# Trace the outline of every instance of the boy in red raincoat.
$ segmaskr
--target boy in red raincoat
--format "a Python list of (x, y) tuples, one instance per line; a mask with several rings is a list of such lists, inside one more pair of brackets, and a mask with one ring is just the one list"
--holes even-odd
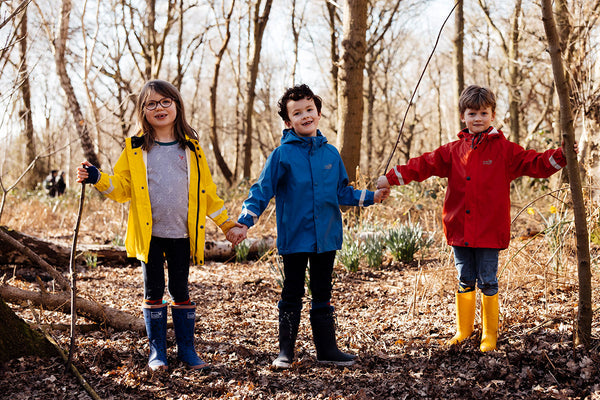
[(499, 313), (497, 272), (499, 251), (508, 247), (510, 238), (510, 184), (512, 180), (524, 175), (539, 178), (547, 178), (567, 164), (561, 147), (540, 153), (526, 149), (506, 139), (502, 132), (491, 125), (495, 117), (496, 100), (494, 95), (488, 88), (472, 85), (462, 92), (459, 101), (460, 118), (466, 126), (458, 135), (458, 139), (422, 156), (410, 159), (406, 165), (397, 165), (377, 180), (377, 188), (388, 188), (392, 185), (403, 185), (413, 181), (422, 181), (432, 176), (448, 177), (448, 185), (443, 207), (443, 226), (447, 241), (453, 248), (459, 283), (456, 299), (457, 334), (447, 343), (456, 344), (470, 336), (473, 331), (476, 306), (476, 284), (482, 292), (482, 334), (480, 350), (484, 352), (496, 349)]

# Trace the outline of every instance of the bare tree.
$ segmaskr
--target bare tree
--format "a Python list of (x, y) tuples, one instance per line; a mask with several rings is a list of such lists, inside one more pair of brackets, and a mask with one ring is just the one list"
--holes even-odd
[(366, 39), (368, 0), (347, 0), (344, 4), (342, 53), (338, 78), (338, 147), (349, 177), (350, 181), (354, 181), (356, 177), (356, 168), (360, 163), (362, 129), (364, 105), (363, 88), (366, 50)]
[(505, 40), (505, 36), (492, 19), (488, 4), (483, 0), (478, 0), (480, 6), (484, 13), (489, 26), (498, 34), (501, 42), (501, 48), (508, 62), (509, 90), (509, 101), (510, 129), (512, 140), (517, 143), (521, 143), (520, 113), (521, 101), (521, 89), (522, 79), (519, 64), (520, 52), (519, 54), (520, 31), (520, 23), (522, 4), (522, 0), (515, 0), (509, 35), (509, 40)]
[(340, 23), (340, 18), (335, 3), (328, 0), (325, 0), (326, 4), (328, 19), (328, 23), (330, 35), (330, 40), (329, 47), (330, 45), (331, 69), (331, 75), (334, 89), (334, 93), (336, 100), (338, 95), (338, 81), (339, 61), (338, 38), (337, 28)]
[[(20, 62), (18, 70), (20, 90), (23, 104), (20, 113), (20, 117), (23, 122), (26, 147), (26, 163), (28, 164), (36, 159), (36, 144), (34, 132), (31, 104), (31, 89), (27, 59), (28, 59), (28, 10), (25, 6), (22, 10), (22, 15), (18, 29), (18, 37), (20, 53)], [(44, 176), (44, 172), (40, 163), (35, 163), (31, 172), (25, 179), (25, 185), (30, 189), (34, 189), (38, 183), (42, 181)]]
[(264, 33), (269, 17), (273, 0), (265, 0), (264, 7), (261, 0), (257, 0), (254, 6), (252, 21), (253, 26), (252, 51), (248, 65), (248, 70), (245, 110), (245, 130), (244, 153), (243, 178), (249, 179), (251, 174), (252, 158), (252, 143), (253, 125), (254, 103), (256, 96), (255, 88), (258, 75), (263, 37)]
[(215, 55), (215, 62), (213, 78), (210, 88), (210, 139), (213, 146), (213, 150), (218, 166), (227, 182), (231, 185), (234, 179), (234, 175), (228, 166), (221, 152), (218, 133), (217, 106), (217, 101), (219, 78), (222, 60), (231, 37), (231, 20), (235, 5), (235, 0), (232, 0), (229, 11), (225, 14), (225, 35), (221, 46)]
[(398, 11), (401, 0), (396, 0), (390, 7), (387, 1), (380, 7), (374, 8), (379, 4), (373, 3), (370, 13), (371, 19), (367, 32), (368, 36), (367, 41), (365, 68), (367, 79), (365, 98), (367, 103), (367, 119), (365, 135), (365, 152), (367, 156), (367, 173), (369, 174), (376, 161), (374, 150), (374, 110), (376, 99), (376, 91), (375, 76), (382, 51), (387, 44), (383, 43), (383, 39), (390, 29)]
[(297, 0), (292, 0), (291, 22), (291, 26), (294, 46), (293, 57), (292, 69), (290, 74), (291, 78), (291, 86), (295, 85), (296, 81), (296, 75), (298, 64), (298, 60), (299, 42), (301, 30), (304, 24), (304, 13), (306, 9), (306, 2), (304, 3), (304, 7), (298, 16), (297, 13)]
[(463, 1), (458, 0), (458, 4), (455, 9), (455, 36), (453, 42), (453, 55), (454, 75), (455, 73), (454, 82), (455, 104), (456, 111), (454, 114), (457, 130), (463, 129), (464, 125), (461, 120), (460, 114), (458, 110), (458, 100), (462, 91), (465, 87), (464, 54), (464, 12)]
[(77, 98), (70, 78), (67, 71), (67, 63), (65, 55), (67, 46), (69, 31), (69, 24), (72, 6), (71, 0), (62, 0), (60, 11), (60, 17), (57, 36), (58, 37), (54, 38), (47, 23), (45, 25), (53, 46), (56, 67), (61, 86), (66, 95), (71, 114), (80, 140), (85, 157), (90, 163), (100, 168), (101, 164), (89, 132), (88, 124), (84, 116), (79, 102)]
[(563, 64), (559, 37), (554, 19), (551, 0), (542, 0), (542, 18), (548, 42), (550, 55), (556, 88), (560, 104), (560, 122), (565, 152), (574, 213), (577, 248), (579, 295), (577, 325), (574, 335), (574, 343), (588, 347), (591, 343), (592, 307), (589, 239), (584, 201), (576, 154), (573, 149), (575, 138), (569, 87), (567, 83), (565, 71)]

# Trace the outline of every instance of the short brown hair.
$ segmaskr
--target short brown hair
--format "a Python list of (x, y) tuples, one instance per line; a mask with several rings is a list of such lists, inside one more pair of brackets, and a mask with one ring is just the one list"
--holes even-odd
[(496, 106), (496, 101), (494, 93), (489, 88), (476, 85), (470, 85), (463, 90), (459, 99), (459, 111), (461, 115), (464, 113), (467, 108), (478, 110), (487, 107), (491, 107), (493, 113), (495, 112)]
[(289, 122), (290, 120), (287, 109), (287, 103), (292, 100), (297, 101), (302, 99), (313, 100), (319, 114), (321, 113), (322, 103), (322, 99), (318, 96), (314, 94), (307, 84), (301, 84), (287, 89), (281, 98), (278, 103), (278, 114), (280, 115), (284, 122)]

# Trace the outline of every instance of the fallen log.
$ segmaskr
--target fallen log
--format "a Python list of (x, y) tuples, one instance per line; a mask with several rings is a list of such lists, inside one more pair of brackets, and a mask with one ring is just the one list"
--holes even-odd
[[(31, 265), (31, 257), (21, 248), (17, 248), (9, 238), (14, 239), (24, 247), (29, 249), (43, 260), (61, 271), (66, 271), (69, 265), (70, 251), (70, 246), (65, 243), (42, 239), (0, 226), (0, 265)], [(108, 266), (124, 266), (138, 263), (137, 261), (127, 257), (124, 246), (78, 244), (78, 248), (76, 260), (77, 265), (86, 265), (86, 254), (92, 254), (95, 258), (97, 264)], [(228, 241), (209, 241), (205, 242), (205, 261), (226, 261), (235, 258), (235, 252)], [(265, 251), (275, 247), (275, 240), (271, 237), (265, 237), (260, 239), (249, 239), (250, 245), (248, 257), (253, 258)]]
[[(15, 231), (9, 230), (4, 227), (0, 227), (0, 243), (3, 243), (7, 246), (0, 246), (0, 257), (6, 253), (11, 253), (15, 252), (29, 260), (33, 261), (38, 265), (56, 281), (60, 286), (62, 288), (66, 290), (70, 290), (69, 282), (53, 267), (35, 252), (21, 241), (14, 237)], [(7, 247), (7, 249), (1, 248), (3, 247)]]
[[(143, 320), (123, 311), (99, 304), (90, 300), (78, 297), (76, 301), (77, 309), (77, 314), (90, 320), (98, 323), (104, 326), (111, 327), (119, 331), (130, 330), (145, 333), (145, 325)], [(43, 306), (46, 310), (62, 312), (69, 315), (71, 311), (70, 304), (70, 293), (66, 292), (59, 292), (53, 293), (28, 291), (4, 284), (0, 286), (0, 296), (7, 302), (23, 305), (32, 304), (38, 307)]]

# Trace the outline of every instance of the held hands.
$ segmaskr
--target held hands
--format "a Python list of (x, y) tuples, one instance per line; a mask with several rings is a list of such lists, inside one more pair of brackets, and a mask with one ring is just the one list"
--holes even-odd
[(377, 179), (377, 189), (390, 189), (390, 184), (386, 176), (384, 174)]
[(374, 194), (374, 203), (381, 203), (389, 197), (390, 193), (390, 189), (388, 188), (384, 188), (382, 189), (377, 189)]
[(236, 225), (229, 230), (226, 235), (227, 240), (231, 242), (233, 247), (237, 246), (240, 243), (247, 237), (247, 232), (248, 228), (246, 225), (236, 222)]

